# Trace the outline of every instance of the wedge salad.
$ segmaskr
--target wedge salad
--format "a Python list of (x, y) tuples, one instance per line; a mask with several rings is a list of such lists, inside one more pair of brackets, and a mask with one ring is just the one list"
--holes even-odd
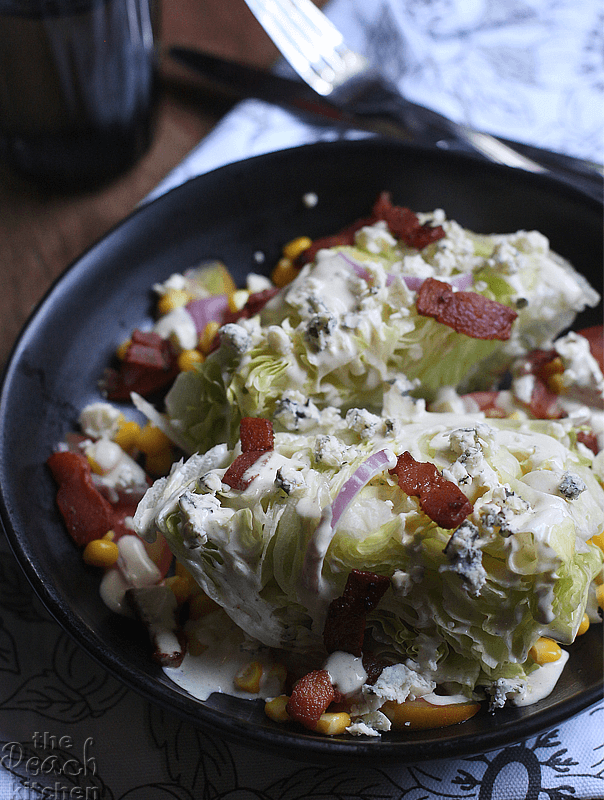
[(270, 719), (327, 735), (382, 735), (389, 731), (446, 726), (467, 720), (481, 709), (536, 703), (554, 689), (575, 639), (601, 620), (604, 597), (604, 383), (601, 359), (601, 328), (569, 333), (577, 313), (600, 302), (599, 294), (535, 230), (483, 235), (466, 230), (439, 210), (420, 214), (395, 204), (384, 191), (365, 218), (332, 235), (313, 241), (304, 236), (284, 244), (282, 257), (269, 276), (251, 273), (245, 287), (236, 287), (224, 264), (207, 262), (154, 286), (158, 318), (147, 330), (134, 330), (99, 383), (105, 398), (81, 410), (78, 426), (47, 460), (58, 487), (56, 503), (87, 564), (102, 571), (100, 594), (114, 612), (138, 616), (148, 629), (155, 657), (174, 681), (202, 700), (217, 691), (263, 701)]

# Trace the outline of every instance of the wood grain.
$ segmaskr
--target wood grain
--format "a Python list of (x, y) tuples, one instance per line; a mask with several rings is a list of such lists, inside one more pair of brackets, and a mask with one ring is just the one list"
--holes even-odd
[[(199, 85), (182, 70), (161, 59), (161, 89), (154, 135), (150, 149), (130, 171), (109, 185), (95, 191), (71, 195), (47, 192), (12, 173), (4, 165), (0, 167), (0, 366), (4, 364), (17, 335), (29, 314), (51, 284), (67, 266), (111, 228), (134, 210), (137, 204), (166, 176), (215, 125), (233, 104), (217, 96), (207, 87), (195, 92), (191, 88)], [(160, 50), (175, 44), (188, 45), (259, 67), (270, 67), (278, 53), (242, 0), (164, 0), (161, 17)]]

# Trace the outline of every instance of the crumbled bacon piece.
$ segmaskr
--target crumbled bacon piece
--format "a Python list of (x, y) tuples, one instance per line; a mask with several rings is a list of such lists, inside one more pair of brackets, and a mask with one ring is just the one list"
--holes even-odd
[(529, 412), (537, 419), (560, 419), (566, 416), (566, 412), (560, 407), (559, 402), (558, 395), (549, 388), (547, 384), (536, 376), (529, 404), (525, 404)]
[(422, 511), (441, 527), (449, 529), (456, 527), (472, 512), (472, 505), (457, 485), (443, 477), (434, 465), (429, 462), (419, 462), (414, 459), (409, 452), (405, 451), (397, 460), (397, 465), (388, 472), (397, 476), (399, 486), (406, 494), (418, 497)]
[(231, 464), (222, 478), (222, 482), (237, 490), (242, 491), (249, 485), (255, 476), (250, 474), (245, 480), (244, 475), (257, 461), (263, 454), (273, 449), (274, 443), (273, 427), (271, 421), (263, 418), (248, 418), (241, 419), (240, 428), (240, 436), (242, 452)]
[(416, 298), (416, 308), (419, 315), (435, 318), (439, 322), (452, 328), (457, 332), (473, 338), (488, 340), (496, 339), (503, 340), (509, 339), (511, 334), (511, 325), (518, 315), (513, 309), (474, 292), (464, 291), (454, 291), (450, 284), (428, 277), (421, 285)]
[(556, 351), (552, 349), (546, 350), (536, 349), (517, 362), (514, 371), (516, 377), (531, 375), (533, 379), (533, 384), (530, 400), (526, 402), (520, 398), (516, 398), (535, 419), (559, 419), (565, 417), (566, 413), (559, 403), (559, 387), (556, 386), (555, 379), (564, 372), (564, 366)]
[(56, 501), (60, 512), (69, 533), (77, 545), (84, 546), (92, 540), (101, 538), (112, 528), (113, 518), (113, 509), (108, 500), (100, 494), (93, 482), (90, 465), (83, 454), (66, 451), (52, 454), (46, 461), (58, 486)]
[(250, 451), (265, 451), (272, 450), (274, 446), (273, 426), (271, 420), (262, 418), (246, 417), (241, 420), (240, 425), (240, 434), (241, 448), (243, 453)]
[(416, 214), (406, 207), (392, 205), (390, 192), (381, 192), (373, 206), (371, 216), (359, 219), (350, 225), (335, 234), (316, 239), (308, 249), (301, 253), (296, 262), (296, 266), (301, 266), (314, 260), (317, 253), (320, 249), (342, 246), (351, 246), (355, 244), (355, 233), (363, 227), (373, 225), (379, 221), (385, 221), (393, 235), (397, 237), (410, 246), (421, 250), (429, 244), (442, 238), (446, 235), (442, 226), (432, 226), (428, 224), (421, 224)]
[(57, 505), (69, 533), (77, 545), (84, 546), (93, 540), (101, 538), (111, 529), (117, 538), (126, 533), (131, 533), (125, 519), (133, 516), (143, 493), (117, 491), (94, 483), (90, 464), (84, 454), (67, 450), (54, 453), (46, 461), (58, 486), (56, 497)]
[(145, 396), (164, 389), (172, 383), (178, 373), (177, 356), (169, 340), (164, 339), (154, 332), (135, 330), (132, 334), (130, 343), (118, 369), (108, 368), (101, 383), (104, 391), (108, 398), (114, 400), (129, 400), (132, 392)]
[(577, 440), (583, 444), (587, 447), (596, 455), (599, 453), (599, 448), (598, 441), (597, 437), (593, 431), (586, 431), (582, 430), (577, 432)]
[(244, 491), (256, 475), (250, 475), (244, 480), (244, 475), (258, 460), (266, 451), (262, 450), (258, 451), (250, 450), (238, 456), (228, 468), (221, 481), (234, 489), (240, 491)]
[(402, 240), (408, 245), (417, 249), (422, 249), (431, 243), (437, 241), (446, 235), (442, 226), (432, 226), (428, 224), (421, 225), (416, 214), (407, 207), (392, 205), (391, 196), (389, 192), (381, 192), (373, 207), (373, 221), (385, 221), (389, 229), (394, 236)]
[(314, 670), (303, 676), (294, 686), (289, 700), (286, 707), (289, 716), (311, 730), (315, 729), (321, 716), (332, 702), (339, 702), (340, 694), (333, 686), (327, 670)]
[(352, 570), (348, 577), (346, 585), (342, 596), (332, 601), (329, 606), (323, 633), (324, 644), (328, 652), (343, 651), (359, 657), (362, 653), (367, 613), (374, 609), (390, 584), (390, 578), (371, 572)]

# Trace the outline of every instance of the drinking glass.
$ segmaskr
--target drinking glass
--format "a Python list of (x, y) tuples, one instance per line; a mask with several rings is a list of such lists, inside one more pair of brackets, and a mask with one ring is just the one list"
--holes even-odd
[(0, 156), (17, 170), (56, 188), (86, 188), (111, 180), (131, 166), (146, 150), (151, 140), (156, 96), (156, 37), (158, 14), (157, 0), (0, 0)]

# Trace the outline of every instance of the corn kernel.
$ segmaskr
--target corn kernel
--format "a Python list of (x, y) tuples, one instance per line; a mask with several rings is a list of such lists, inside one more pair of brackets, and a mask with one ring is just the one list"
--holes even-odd
[(119, 360), (123, 360), (125, 358), (128, 348), (130, 347), (131, 341), (130, 339), (126, 339), (117, 347), (116, 351), (116, 355)]
[(249, 291), (241, 289), (231, 293), (228, 297), (228, 307), (230, 311), (235, 312), (240, 311), (245, 305), (249, 297)]
[(103, 568), (107, 568), (112, 566), (116, 563), (119, 556), (119, 549), (116, 543), (106, 538), (93, 540), (87, 544), (83, 552), (83, 559), (85, 563), (89, 565)]
[(113, 441), (119, 445), (125, 452), (131, 452), (136, 448), (139, 435), (141, 430), (140, 426), (137, 422), (123, 419), (125, 420), (120, 421), (118, 431), (113, 437)]
[(261, 681), (263, 673), (263, 667), (261, 663), (257, 661), (253, 661), (248, 664), (238, 671), (234, 679), (235, 686), (243, 691), (255, 694), (259, 691)]
[(289, 698), (287, 695), (280, 695), (265, 702), (265, 714), (275, 722), (282, 723), (289, 721), (290, 717), (286, 709)]
[(162, 316), (174, 310), (187, 304), (192, 299), (190, 293), (183, 289), (170, 289), (159, 298), (157, 305), (158, 314)]
[(196, 349), (188, 349), (182, 351), (178, 356), (177, 361), (178, 367), (181, 372), (193, 371), (204, 361), (204, 357), (200, 351)]
[(210, 321), (205, 327), (199, 338), (199, 348), (202, 353), (206, 354), (209, 352), (218, 331), (221, 326), (219, 322), (215, 321)]
[(281, 258), (271, 273), (271, 279), (275, 286), (280, 287), (288, 285), (299, 273), (299, 271), (288, 258)]
[(283, 256), (293, 262), (300, 255), (312, 245), (312, 240), (307, 236), (300, 236), (285, 244), (282, 250)]
[(596, 599), (597, 603), (600, 608), (604, 609), (604, 583), (596, 587)]
[(534, 645), (529, 649), (529, 655), (535, 663), (542, 665), (546, 663), (557, 661), (561, 656), (562, 652), (560, 646), (552, 639), (545, 637), (540, 637)]
[(193, 620), (197, 620), (218, 608), (218, 604), (209, 597), (204, 592), (198, 592), (189, 599), (189, 619)]
[(595, 535), (588, 540), (588, 543), (595, 545), (601, 549), (604, 553), (604, 531), (602, 533)]
[(155, 455), (162, 453), (171, 448), (171, 442), (164, 432), (150, 423), (147, 423), (139, 432), (136, 443), (138, 448), (147, 455)]
[(347, 727), (351, 726), (351, 719), (349, 714), (345, 712), (325, 712), (320, 717), (315, 730), (319, 733), (330, 736), (339, 735), (345, 733)]
[(171, 449), (167, 449), (158, 453), (147, 455), (145, 459), (145, 470), (152, 476), (157, 477), (166, 476), (169, 472), (173, 463), (173, 455)]
[(169, 587), (173, 593), (179, 606), (184, 604), (189, 599), (195, 588), (195, 582), (191, 579), (181, 576), (175, 575), (165, 579), (165, 585)]
[(590, 621), (588, 615), (584, 614), (580, 624), (577, 630), (577, 636), (582, 635), (586, 633), (590, 626)]
[(558, 394), (562, 394), (565, 389), (565, 385), (563, 375), (556, 373), (557, 374), (550, 375), (547, 379), (547, 386), (553, 393)]

